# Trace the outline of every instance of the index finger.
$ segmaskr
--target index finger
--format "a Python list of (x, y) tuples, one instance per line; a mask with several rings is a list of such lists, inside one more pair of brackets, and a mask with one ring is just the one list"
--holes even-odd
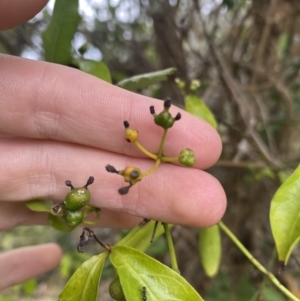
[[(0, 83), (0, 134), (34, 138), (49, 139), (77, 143), (131, 156), (144, 156), (125, 140), (123, 121), (128, 120), (131, 126), (139, 131), (139, 141), (150, 151), (157, 152), (162, 133), (162, 129), (154, 124), (153, 119), (148, 108), (153, 105), (160, 112), (163, 106), (161, 101), (127, 91), (102, 81), (94, 77), (72, 68), (41, 62), (0, 55)], [(173, 106), (170, 111), (173, 116), (179, 111), (183, 118), (170, 129), (165, 145), (166, 155), (171, 156), (178, 156), (180, 151), (184, 148), (189, 148), (194, 151), (196, 158), (196, 167), (203, 169), (212, 165), (219, 157), (221, 150), (221, 142), (218, 134), (212, 127), (205, 122)]]

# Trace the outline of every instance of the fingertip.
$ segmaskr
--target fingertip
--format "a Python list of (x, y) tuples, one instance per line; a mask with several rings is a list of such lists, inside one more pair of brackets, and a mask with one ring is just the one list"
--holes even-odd
[(0, 30), (5, 30), (21, 24), (27, 21), (32, 18), (47, 4), (48, 0), (29, 0), (25, 1), (21, 0), (2, 0), (0, 3)]

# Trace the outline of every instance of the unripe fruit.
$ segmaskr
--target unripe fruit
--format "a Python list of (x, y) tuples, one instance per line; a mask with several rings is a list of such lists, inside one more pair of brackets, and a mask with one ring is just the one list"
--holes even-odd
[(78, 210), (74, 211), (64, 210), (63, 216), (65, 220), (69, 226), (74, 227), (82, 223), (82, 222), (84, 218), (84, 212), (82, 210)]
[(141, 178), (142, 173), (140, 169), (136, 167), (130, 166), (129, 166), (125, 168), (123, 172), (122, 170), (122, 174), (124, 178), (125, 182), (128, 182), (133, 185), (142, 179)]
[(138, 138), (138, 131), (134, 130), (130, 128), (126, 128), (125, 133), (125, 139), (129, 142), (135, 142)]
[(157, 115), (154, 116), (154, 120), (157, 125), (160, 126), (165, 129), (171, 128), (173, 125), (175, 120), (174, 119), (171, 115), (167, 110), (165, 110), (163, 111)]
[(63, 216), (54, 215), (50, 213), (48, 215), (48, 221), (49, 225), (56, 229), (60, 231), (66, 232), (70, 232), (77, 226), (70, 226), (66, 221)]
[(126, 301), (125, 297), (120, 281), (119, 277), (117, 277), (110, 283), (109, 288), (109, 293), (111, 297), (115, 300), (120, 301)]
[(181, 151), (179, 156), (178, 159), (180, 163), (186, 166), (192, 166), (194, 165), (196, 160), (195, 161), (194, 152), (191, 150), (189, 149), (185, 149)]
[(70, 191), (66, 196), (64, 201), (65, 203), (65, 208), (72, 211), (80, 209), (84, 207), (89, 202), (90, 198), (90, 192), (86, 188), (82, 187), (78, 188), (75, 188)]

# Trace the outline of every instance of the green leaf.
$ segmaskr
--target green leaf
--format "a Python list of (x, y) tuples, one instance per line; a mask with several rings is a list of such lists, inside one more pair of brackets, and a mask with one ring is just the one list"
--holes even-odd
[(120, 81), (117, 85), (125, 89), (135, 91), (135, 90), (144, 89), (148, 87), (153, 84), (163, 81), (166, 81), (170, 75), (174, 74), (176, 70), (176, 68), (169, 68), (162, 70), (158, 71), (139, 75)]
[(51, 209), (53, 205), (53, 202), (50, 200), (45, 200), (38, 199), (34, 200), (28, 201), (25, 203), (28, 208), (33, 211), (40, 212), (50, 212)]
[(144, 291), (148, 301), (180, 301), (184, 300), (203, 301), (203, 300), (189, 283), (181, 276), (176, 272), (156, 260), (137, 250), (129, 247), (121, 246), (116, 246), (111, 249), (110, 260), (118, 272), (123, 290), (127, 300), (134, 301), (139, 301), (143, 300), (143, 289)]
[(211, 226), (213, 227), (205, 228), (200, 230), (199, 239), (199, 249), (201, 262), (206, 275), (209, 277), (214, 277), (217, 273), (219, 268), (221, 257), (221, 248), (222, 250), (221, 242), (221, 238), (220, 231), (218, 225)]
[(81, 18), (78, 12), (78, 0), (56, 0), (51, 22), (46, 30), (42, 34), (45, 56), (45, 60), (47, 61), (65, 65), (69, 65), (72, 59), (71, 54), (71, 42), (76, 31)]
[(216, 130), (217, 126), (217, 122), (214, 115), (204, 102), (201, 99), (194, 95), (187, 95), (184, 100), (185, 102), (185, 110), (190, 113), (204, 120), (214, 127)]
[[(150, 242), (154, 228), (155, 221), (150, 221), (150, 222), (143, 226), (138, 225), (127, 234), (122, 240), (117, 243), (118, 246), (126, 246), (131, 247), (137, 249), (141, 251), (145, 251), (151, 244), (151, 242)], [(164, 229), (160, 223), (159, 223), (157, 227), (153, 241), (157, 240), (164, 232)], [(169, 226), (172, 227), (172, 225)]]
[(98, 293), (99, 283), (101, 276), (106, 257), (109, 253), (105, 252), (101, 254), (93, 257), (83, 263), (76, 271), (66, 285), (63, 290), (59, 297), (59, 301), (94, 301), (98, 300)]
[(278, 254), (279, 260), (286, 264), (292, 251), (300, 237), (300, 168), (300, 164), (297, 168), (278, 189), (271, 202), (270, 215), (271, 230), (274, 238)]
[(80, 70), (81, 70), (91, 75), (98, 77), (98, 78), (110, 83), (111, 83), (111, 77), (110, 72), (108, 68), (103, 62), (98, 62), (93, 60), (83, 59), (82, 59), (77, 61)]

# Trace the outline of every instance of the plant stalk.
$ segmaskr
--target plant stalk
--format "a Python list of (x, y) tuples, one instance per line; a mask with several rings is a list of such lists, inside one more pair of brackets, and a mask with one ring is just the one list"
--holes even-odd
[(288, 289), (283, 286), (275, 276), (275, 275), (267, 270), (261, 263), (256, 260), (253, 256), (238, 239), (225, 224), (221, 221), (217, 224), (220, 228), (232, 241), (249, 260), (252, 264), (270, 280), (274, 285), (279, 290), (292, 301), (300, 301), (296, 296), (291, 293)]
[(166, 223), (162, 223), (164, 228), (165, 233), (168, 246), (170, 254), (171, 264), (173, 270), (179, 273), (180, 273), (178, 266), (177, 261), (175, 250), (172, 238), (169, 226), (170, 225)]

